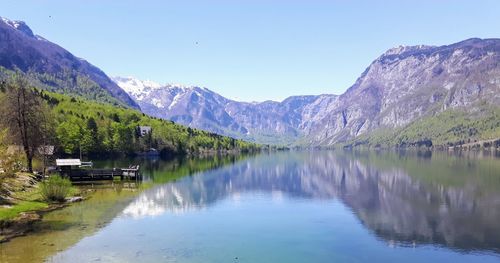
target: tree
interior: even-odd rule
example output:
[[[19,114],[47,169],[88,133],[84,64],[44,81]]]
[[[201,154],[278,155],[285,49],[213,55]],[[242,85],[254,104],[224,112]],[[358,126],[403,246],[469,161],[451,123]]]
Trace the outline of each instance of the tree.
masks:
[[[73,154],[78,151],[80,147],[80,143],[82,139],[82,133],[81,128],[76,122],[72,121],[67,121],[62,123],[57,127],[56,132],[59,143],[65,153],[69,154]]]
[[[133,148],[132,142],[134,137],[133,133],[133,129],[128,127],[123,124],[119,123],[114,123],[112,124],[113,128],[113,134],[112,138],[114,147],[114,151],[117,153],[126,154],[132,152]]]
[[[20,168],[20,164],[19,159],[15,152],[10,154],[8,151],[8,144],[6,143],[7,133],[8,129],[0,130],[0,182],[7,176],[11,176],[15,174]]]
[[[17,72],[12,78],[7,80],[5,86],[5,94],[2,99],[0,106],[1,110],[1,125],[9,129],[9,135],[13,143],[18,144],[22,146],[26,157],[26,165],[29,172],[33,171],[32,161],[39,147],[49,142],[51,123],[48,117],[49,111],[48,107],[29,85],[28,81]]]
[[[96,122],[94,118],[90,117],[87,121],[86,127],[88,135],[90,142],[88,148],[88,152],[91,153],[95,153],[99,151],[99,142],[98,127]]]

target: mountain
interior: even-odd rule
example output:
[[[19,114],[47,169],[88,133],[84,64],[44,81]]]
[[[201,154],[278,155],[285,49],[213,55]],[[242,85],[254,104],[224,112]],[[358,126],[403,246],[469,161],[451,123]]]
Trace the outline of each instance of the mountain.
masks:
[[[139,108],[135,101],[109,78],[103,71],[84,60],[75,56],[61,47],[33,33],[31,29],[27,26],[25,22],[11,20],[4,18],[0,18],[0,76],[4,77],[14,71],[20,71],[29,76],[36,86],[52,91],[60,93],[79,95],[87,98],[111,103],[119,105],[127,105],[135,108]]]
[[[459,143],[464,141],[500,137],[500,39],[470,39],[455,44],[442,46],[402,46],[390,49],[372,62],[351,87],[342,95],[294,96],[279,102],[269,101],[258,103],[237,102],[223,97],[205,88],[154,84],[131,78],[115,78],[116,83],[126,90],[147,114],[176,121],[190,126],[259,142],[284,143],[297,143],[308,145],[359,144],[376,144],[398,145]]]
[[[140,106],[145,113],[157,117],[171,120],[189,126],[239,138],[264,143],[291,143],[303,136],[303,130],[311,126],[315,119],[323,117],[323,109],[328,107],[338,97],[334,95],[306,96],[296,96],[288,98],[282,102],[268,101],[257,103],[239,102],[224,97],[206,88],[167,84],[163,85],[150,81],[142,81],[132,77],[116,77],[112,79],[128,93]]]
[[[455,44],[444,46],[402,46],[388,50],[373,62],[358,79],[353,86],[340,96],[336,106],[328,113],[326,117],[313,125],[308,134],[310,142],[314,144],[331,144],[346,141],[377,130],[387,129],[392,131],[414,125],[416,121],[423,121],[427,118],[432,118],[444,112],[456,112],[467,111],[467,115],[472,118],[482,118],[481,111],[486,109],[487,115],[492,113],[491,109],[500,105],[500,39],[470,39]],[[422,138],[427,136],[423,134]]]
[[[226,98],[206,88],[177,85],[162,85],[149,81],[118,77],[111,79],[101,70],[57,45],[37,35],[24,22],[0,18],[0,78],[9,76],[15,71],[21,72],[32,80],[33,85],[54,92],[85,97],[89,99],[143,110],[147,114],[212,132],[261,143],[311,145],[309,146],[342,144],[353,145],[411,145],[454,144],[500,137],[500,43],[500,39],[470,39],[446,46],[402,46],[390,49],[372,62],[351,87],[342,95],[292,96],[283,101],[241,102]]]

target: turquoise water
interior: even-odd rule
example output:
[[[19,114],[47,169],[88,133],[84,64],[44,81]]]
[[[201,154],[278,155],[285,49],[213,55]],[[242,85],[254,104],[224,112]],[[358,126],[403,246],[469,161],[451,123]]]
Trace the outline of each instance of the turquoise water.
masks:
[[[163,182],[165,167],[160,163],[149,165],[145,172],[145,183],[152,183],[151,187],[139,192],[121,206],[106,224],[59,251],[55,251],[45,258],[50,262],[336,262],[500,262],[500,159],[489,154],[452,155],[445,153],[394,153],[321,151],[317,152],[296,152],[268,154],[206,166],[202,169],[190,169],[189,176],[175,176],[175,181]],[[184,165],[173,165],[180,170]]]

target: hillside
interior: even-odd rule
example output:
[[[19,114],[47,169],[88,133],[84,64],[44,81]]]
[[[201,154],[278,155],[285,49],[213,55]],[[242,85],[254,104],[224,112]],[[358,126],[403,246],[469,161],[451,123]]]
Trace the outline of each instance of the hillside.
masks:
[[[159,150],[163,155],[197,154],[216,151],[223,152],[235,151],[246,152],[260,150],[260,146],[231,138],[179,125],[172,122],[148,116],[134,109],[114,106],[110,104],[97,102],[80,97],[74,97],[40,90],[36,90],[37,94],[50,106],[50,118],[54,120],[54,133],[52,139],[57,151],[61,154],[76,155],[82,150],[83,154],[97,155],[134,154],[148,150],[152,147]],[[152,130],[152,136],[139,136],[137,126],[150,126]],[[5,89],[0,89],[0,98],[2,95]]]
[[[148,114],[198,128],[258,142],[294,144],[313,146],[342,145],[415,145],[432,143],[441,145],[496,138],[500,138],[500,39],[471,39],[445,46],[402,46],[390,49],[370,64],[354,84],[342,95],[294,96],[280,102],[268,101],[257,103],[240,102],[228,99],[206,88],[188,87],[177,85],[161,85],[150,81],[146,82],[131,78],[114,78],[117,84],[126,90],[143,109]]]
[[[378,133],[385,133],[386,138],[401,134],[398,141],[382,140],[387,143],[398,144],[409,144],[424,140],[436,141],[440,144],[462,139],[484,139],[493,136],[500,136],[500,129],[498,123],[498,108],[500,104],[500,39],[471,39],[447,46],[415,46],[394,48],[389,50],[374,61],[365,71],[352,87],[345,92],[323,119],[315,123],[307,133],[307,143],[327,145],[349,141],[363,136],[373,138]],[[474,132],[464,131],[469,128]]]
[[[40,36],[34,34],[30,28],[23,21],[15,21],[0,17],[0,77],[10,74],[16,70],[24,73],[36,86],[46,90],[59,93],[77,95],[99,101],[111,103],[117,105],[125,105],[139,109],[138,105],[100,69],[83,59],[77,57],[58,45],[51,42]]]

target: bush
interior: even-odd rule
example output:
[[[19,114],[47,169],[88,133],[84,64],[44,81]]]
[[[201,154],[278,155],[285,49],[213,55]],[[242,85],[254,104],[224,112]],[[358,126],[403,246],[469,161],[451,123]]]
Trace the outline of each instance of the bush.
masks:
[[[54,175],[43,181],[40,185],[40,193],[46,201],[60,201],[58,202],[64,201],[72,189],[72,185],[70,180],[62,177],[58,175]]]

